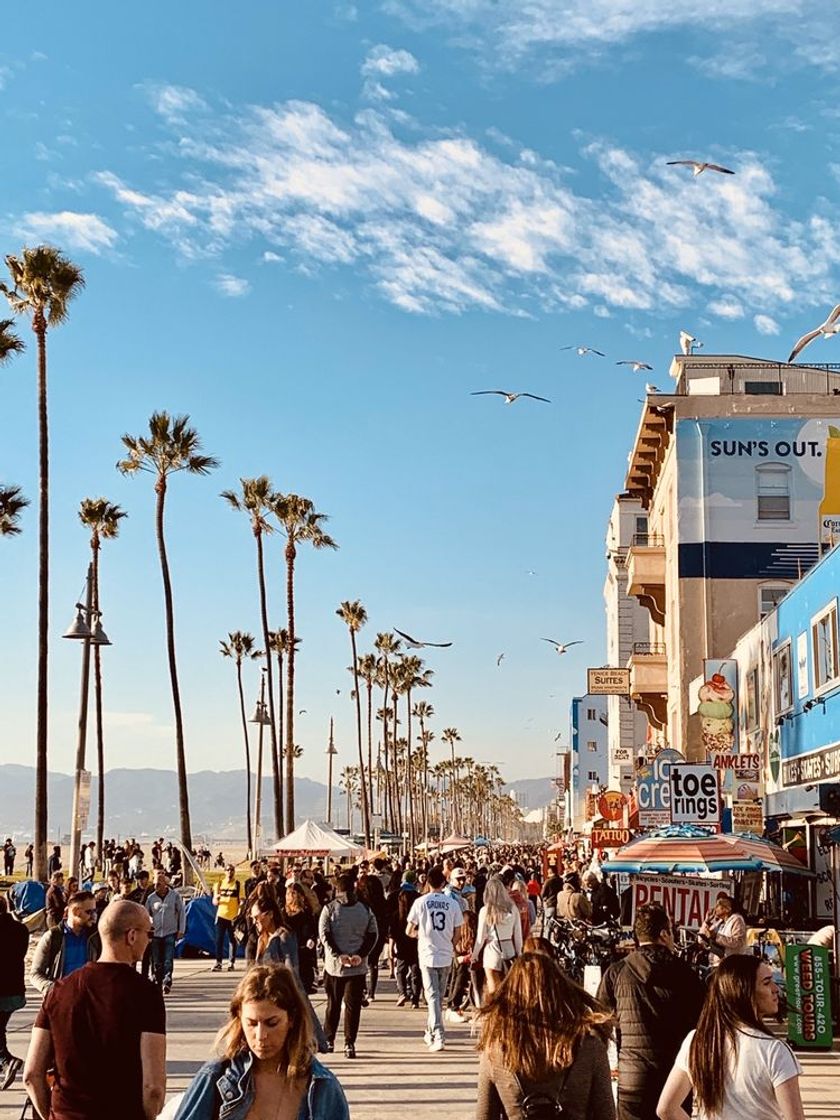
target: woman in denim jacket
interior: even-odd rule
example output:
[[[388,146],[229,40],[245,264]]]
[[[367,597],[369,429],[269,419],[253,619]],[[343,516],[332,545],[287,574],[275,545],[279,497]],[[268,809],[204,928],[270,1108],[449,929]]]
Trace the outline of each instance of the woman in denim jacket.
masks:
[[[292,972],[285,968],[256,966],[244,977],[231,1000],[229,1021],[220,1032],[215,1043],[220,1057],[204,1065],[186,1092],[176,1115],[176,1120],[245,1120],[250,1117],[270,1115],[278,1120],[349,1120],[349,1110],[342,1088],[332,1072],[313,1057],[313,1039],[307,1005]]]

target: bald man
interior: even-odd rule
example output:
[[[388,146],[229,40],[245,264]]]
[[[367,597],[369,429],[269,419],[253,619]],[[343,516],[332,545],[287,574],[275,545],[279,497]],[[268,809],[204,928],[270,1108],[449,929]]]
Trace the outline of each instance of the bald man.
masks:
[[[155,1120],[165,1099],[165,1004],[158,988],[134,970],[152,936],[152,922],[146,908],[128,900],[115,900],[108,905],[98,922],[103,949],[100,957],[54,985],[48,993],[35,1023],[24,1071],[24,1084],[38,1116],[45,1120],[113,1120],[116,1103],[120,1120]],[[54,1066],[57,1078],[52,1093],[48,1087],[47,1071]]]

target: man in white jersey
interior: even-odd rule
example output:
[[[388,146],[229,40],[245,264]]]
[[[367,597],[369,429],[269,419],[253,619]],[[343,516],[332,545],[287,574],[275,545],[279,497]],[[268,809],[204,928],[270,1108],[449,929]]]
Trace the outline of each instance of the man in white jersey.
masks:
[[[442,1002],[454,956],[453,940],[457,929],[464,921],[459,900],[443,893],[446,878],[442,870],[436,866],[429,871],[427,881],[431,890],[417,899],[408,914],[406,931],[409,936],[418,938],[418,957],[428,1011],[428,1023],[424,1038],[431,1051],[438,1052],[445,1048]]]

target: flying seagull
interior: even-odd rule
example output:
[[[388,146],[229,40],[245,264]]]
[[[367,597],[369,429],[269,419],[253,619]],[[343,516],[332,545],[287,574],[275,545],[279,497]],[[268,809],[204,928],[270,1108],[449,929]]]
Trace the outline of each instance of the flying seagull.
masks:
[[[656,394],[660,392],[659,388],[654,385],[650,383],[646,383],[645,390],[647,394]]]
[[[534,576],[537,574],[535,570],[530,570],[530,569],[525,572],[529,576]]]
[[[577,644],[582,644],[582,641],[574,641],[565,643],[561,643],[553,639],[547,638],[543,638],[542,640],[546,641],[553,645],[559,655],[565,654],[570,647]]]
[[[703,343],[697,341],[695,337],[691,335],[685,330],[680,330],[680,348],[682,353],[688,356],[692,355],[695,348],[698,349],[703,347]]]
[[[596,349],[587,346],[573,345],[559,347],[561,351],[575,350],[579,356],[585,356],[588,354],[594,354],[598,356],[605,357],[606,355]]]
[[[501,663],[505,656],[505,654],[504,653],[500,653],[497,658],[496,663],[497,667],[499,667]]]
[[[649,364],[638,360],[624,360],[615,362],[618,365],[627,365],[632,367],[633,372],[648,371],[652,371],[653,367]]]
[[[828,338],[840,332],[840,303],[831,312],[823,323],[815,329],[804,334],[795,344],[787,361],[792,363],[800,352],[813,341],[820,336]]]
[[[485,391],[480,391],[472,392],[471,395],[500,395],[504,397],[507,405],[511,404],[521,397],[529,398],[547,403],[551,403],[549,399],[526,392],[513,393],[501,390],[489,390]]]
[[[707,170],[734,176],[735,172],[721,165],[709,162],[690,159],[681,160],[666,161],[667,165],[672,166],[687,166],[693,168],[693,176],[698,176]]]
[[[554,742],[556,742],[561,739],[562,735],[562,732],[558,732],[556,736],[554,738]]]
[[[409,648],[418,649],[429,647],[442,648],[447,648],[451,646],[452,642],[439,643],[418,641],[407,634],[394,627],[394,632],[404,639]]]

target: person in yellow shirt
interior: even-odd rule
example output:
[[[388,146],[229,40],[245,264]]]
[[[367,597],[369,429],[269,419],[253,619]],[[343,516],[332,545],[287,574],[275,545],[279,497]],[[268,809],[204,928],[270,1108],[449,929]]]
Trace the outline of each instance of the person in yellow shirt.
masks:
[[[226,936],[229,942],[229,958],[228,971],[234,971],[237,945],[233,930],[234,923],[239,915],[242,900],[240,883],[236,878],[236,870],[234,864],[229,864],[226,868],[225,876],[218,882],[213,891],[213,903],[216,907],[215,929],[216,963],[212,971],[222,971]]]

